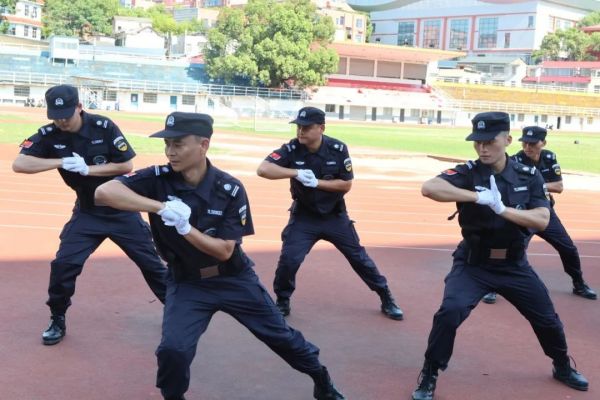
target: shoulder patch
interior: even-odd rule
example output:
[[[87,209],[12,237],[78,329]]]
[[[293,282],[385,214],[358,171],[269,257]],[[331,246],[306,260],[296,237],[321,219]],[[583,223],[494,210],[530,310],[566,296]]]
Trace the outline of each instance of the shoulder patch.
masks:
[[[33,145],[33,141],[32,141],[29,139],[25,139],[19,146],[19,147],[28,149],[29,148]]]
[[[329,147],[336,151],[342,152],[344,150],[345,146],[345,144],[341,142],[332,142],[334,143],[329,143]]]
[[[454,169],[449,169],[442,171],[442,174],[449,176],[452,176],[457,174],[458,172]]]
[[[469,160],[464,164],[466,165],[468,169],[472,169],[477,165],[477,161]]]
[[[240,185],[234,182],[225,181],[221,180],[217,180],[216,183],[217,188],[226,193],[234,199],[237,195],[240,189]]]
[[[273,152],[269,155],[269,158],[274,159],[272,160],[279,161],[277,160],[281,159],[281,155],[275,151]]]
[[[113,144],[119,151],[124,152],[128,150],[128,145],[124,137],[120,135],[113,140]]]
[[[90,118],[93,122],[93,124],[100,128],[107,129],[111,126],[111,122],[112,121],[107,118],[100,116],[94,116]]]

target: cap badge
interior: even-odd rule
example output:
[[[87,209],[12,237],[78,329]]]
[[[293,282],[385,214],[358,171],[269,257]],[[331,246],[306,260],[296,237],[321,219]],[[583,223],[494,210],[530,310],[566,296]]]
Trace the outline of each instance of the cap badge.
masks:
[[[533,136],[533,132],[534,131],[530,130],[526,133],[527,135],[528,136]]]
[[[58,98],[56,99],[55,100],[55,106],[63,106],[64,104],[64,102],[62,98]]]
[[[173,116],[169,116],[167,119],[166,124],[168,126],[174,126],[175,124],[175,118]]]
[[[299,117],[306,117],[306,111],[302,111],[301,113],[300,111]]]
[[[477,129],[484,129],[486,128],[485,121],[479,121],[477,124]]]

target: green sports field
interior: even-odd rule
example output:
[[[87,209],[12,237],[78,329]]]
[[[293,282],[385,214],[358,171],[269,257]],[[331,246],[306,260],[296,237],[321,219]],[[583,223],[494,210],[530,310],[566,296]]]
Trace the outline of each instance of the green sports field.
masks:
[[[419,153],[459,159],[469,159],[475,156],[471,143],[463,141],[469,128],[456,128],[444,126],[411,126],[394,124],[340,123],[327,124],[326,133],[343,141],[352,147],[367,147],[413,153]],[[550,131],[547,138],[548,143],[547,148],[557,153],[561,165],[564,170],[574,172],[584,172],[600,174],[600,133],[562,132]],[[112,118],[116,123],[135,127],[124,132],[138,153],[162,153],[163,147],[161,141],[147,140],[144,136],[151,133],[143,128],[149,121],[160,125],[164,120],[164,115],[153,115],[109,111],[102,113]],[[19,143],[47,121],[38,115],[29,118],[22,113],[13,113],[8,109],[0,109],[0,143]],[[260,126],[250,121],[238,121],[230,123],[219,124],[217,119],[216,130],[222,129],[249,135],[266,135],[283,139],[288,139],[294,135],[293,125],[288,127],[279,123],[278,131],[260,131]],[[512,155],[520,149],[520,144],[517,140],[521,132],[514,132],[515,139],[509,149]],[[214,149],[220,152],[226,150]],[[254,126],[258,128],[256,132]]]

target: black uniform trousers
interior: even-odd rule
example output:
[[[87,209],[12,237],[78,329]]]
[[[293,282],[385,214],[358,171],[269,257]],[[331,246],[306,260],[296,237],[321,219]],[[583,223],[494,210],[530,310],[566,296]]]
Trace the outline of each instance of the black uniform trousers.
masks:
[[[434,316],[432,329],[429,336],[425,358],[438,364],[441,369],[445,369],[452,354],[457,329],[479,302],[486,293],[494,291],[506,298],[530,323],[546,355],[556,361],[561,362],[568,362],[567,347],[563,326],[554,308],[546,287],[525,259],[515,262],[492,266],[488,265],[468,265],[461,259],[455,259],[452,269],[445,279],[445,289],[442,304]]]
[[[63,315],[71,304],[71,298],[75,291],[75,284],[77,276],[81,273],[85,261],[100,245],[107,238],[116,243],[140,269],[149,287],[160,301],[164,303],[168,270],[159,257],[154,247],[150,230],[147,223],[142,219],[139,213],[124,213],[101,215],[85,213],[76,208],[69,222],[64,226],[60,236],[60,245],[55,258],[51,263],[50,281],[48,291],[49,297],[47,304],[50,308],[53,315]]]
[[[582,283],[583,279],[579,254],[577,248],[553,208],[551,208],[549,224],[544,231],[535,233],[552,246],[558,252],[562,262],[564,270],[572,279],[574,283]]]
[[[195,355],[198,341],[207,328],[213,314],[222,311],[232,316],[296,370],[316,377],[323,370],[318,358],[319,348],[304,339],[302,333],[288,326],[285,320],[252,268],[247,268],[236,276],[219,276],[206,279],[183,280],[179,282],[169,281],[162,325],[162,339],[156,353],[158,363],[157,384],[165,398],[179,398],[188,390],[190,376],[190,366]]]
[[[288,223],[282,233],[282,248],[275,275],[274,284],[274,291],[278,297],[289,298],[295,289],[295,277],[305,257],[317,241],[323,239],[333,244],[346,258],[354,270],[370,289],[377,292],[386,287],[387,281],[385,277],[381,275],[375,264],[361,245],[358,235],[354,227],[354,221],[350,220],[346,212],[324,215],[311,214],[305,211],[292,212]]]

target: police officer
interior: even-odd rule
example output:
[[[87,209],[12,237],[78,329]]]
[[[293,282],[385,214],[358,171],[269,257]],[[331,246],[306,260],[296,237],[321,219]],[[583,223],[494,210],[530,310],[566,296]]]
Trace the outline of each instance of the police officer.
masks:
[[[14,172],[30,174],[57,169],[66,184],[75,191],[77,197],[71,218],[60,233],[60,244],[56,257],[51,263],[51,269],[47,304],[50,308],[51,316],[49,327],[41,334],[44,345],[52,345],[61,341],[66,333],[65,314],[75,290],[76,277],[81,273],[85,261],[107,237],[116,243],[140,269],[148,285],[160,301],[164,303],[167,271],[155,250],[149,228],[138,213],[125,212],[108,207],[94,206],[94,192],[96,187],[118,175],[130,172],[135,153],[117,126],[108,118],[83,111],[76,88],[69,85],[58,85],[46,91],[47,117],[54,122],[40,128],[37,133],[21,143],[20,154],[13,163]]]
[[[257,172],[259,176],[269,179],[290,179],[293,203],[290,209],[290,218],[282,234],[283,243],[274,281],[274,290],[277,296],[277,304],[284,316],[290,314],[290,298],[295,288],[295,280],[296,274],[304,258],[316,242],[322,239],[331,242],[347,259],[355,271],[370,289],[378,293],[381,299],[381,311],[392,320],[403,320],[403,312],[395,303],[385,277],[381,275],[373,261],[360,244],[355,228],[346,211],[344,196],[351,188],[353,176],[352,165],[347,146],[340,141],[323,134],[325,127],[325,114],[322,110],[312,107],[305,107],[299,110],[297,118],[290,122],[297,125],[297,137],[274,151],[259,165]]]
[[[294,368],[311,376],[315,383],[313,396],[321,400],[337,400],[345,398],[333,385],[326,368],[319,363],[319,348],[304,339],[301,333],[289,327],[252,268],[254,264],[241,249],[242,237],[254,233],[249,205],[245,189],[240,181],[212,165],[206,156],[213,131],[213,119],[205,114],[174,112],[167,117],[164,129],[151,136],[164,138],[168,165],[150,167],[106,183],[96,190],[96,201],[119,209],[145,211],[149,213],[150,223],[157,247],[168,263],[171,274],[168,284],[162,331],[162,340],[156,352],[158,363],[157,385],[165,399],[175,400],[182,399],[189,386],[190,366],[194,357],[198,340],[205,331],[213,314],[220,310],[230,314]]]
[[[472,121],[474,130],[465,140],[472,141],[479,158],[448,170],[423,184],[422,194],[438,202],[456,202],[459,213],[459,222],[463,239],[454,253],[452,269],[446,278],[443,301],[433,320],[419,385],[412,395],[413,400],[429,400],[433,398],[439,369],[445,370],[451,357],[456,331],[485,293],[496,291],[509,300],[530,323],[546,355],[553,360],[553,377],[576,390],[588,390],[588,381],[570,365],[563,327],[545,287],[528,262],[525,253],[529,229],[543,230],[549,222],[549,205],[543,180],[537,169],[514,161],[504,151],[513,138],[509,135],[510,121],[508,114],[501,112],[484,112],[476,115]]]
[[[522,129],[522,135],[519,139],[522,143],[523,150],[512,156],[517,161],[531,167],[535,167],[540,171],[550,193],[559,193],[563,192],[563,186],[560,166],[555,155],[552,151],[545,149],[547,129],[536,126],[529,126]],[[547,242],[557,250],[563,264],[564,271],[571,277],[573,284],[573,294],[592,300],[597,300],[597,293],[587,285],[583,278],[578,250],[559,218],[554,209],[554,197],[550,195],[551,206],[550,211],[550,222],[544,231],[535,233]],[[489,304],[496,303],[496,292],[491,292],[484,296],[483,301]]]

